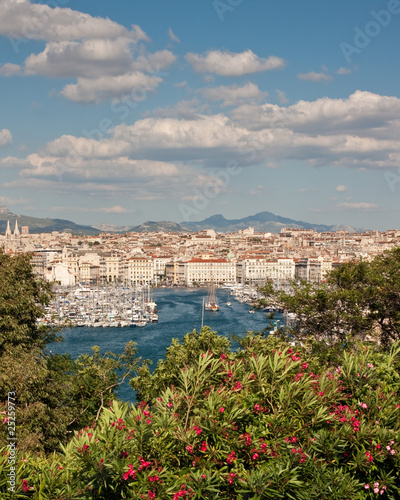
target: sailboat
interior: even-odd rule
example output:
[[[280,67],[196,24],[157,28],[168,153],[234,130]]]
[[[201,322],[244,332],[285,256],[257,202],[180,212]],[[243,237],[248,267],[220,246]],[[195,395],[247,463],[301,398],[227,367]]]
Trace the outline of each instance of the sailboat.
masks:
[[[214,287],[213,282],[211,282],[209,292],[205,305],[205,310],[213,311],[217,311],[219,310],[219,306],[217,298],[215,294],[215,290]]]

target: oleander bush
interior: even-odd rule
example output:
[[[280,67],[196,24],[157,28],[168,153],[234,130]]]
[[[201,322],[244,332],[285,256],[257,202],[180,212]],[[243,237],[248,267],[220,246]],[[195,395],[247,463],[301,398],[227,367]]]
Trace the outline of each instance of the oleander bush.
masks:
[[[237,351],[231,352],[228,342],[205,327],[201,332],[191,332],[182,343],[176,342],[152,374],[144,369],[131,383],[138,391],[140,402],[131,405],[115,401],[103,409],[97,422],[77,432],[69,443],[45,458],[33,454],[19,455],[16,494],[7,491],[6,475],[7,448],[3,449],[0,482],[1,498],[32,498],[40,500],[112,499],[260,499],[333,500],[383,498],[400,499],[400,343],[395,343],[386,352],[376,344],[360,343],[344,345],[333,362],[318,356],[311,342],[293,345],[289,342],[259,334],[248,334]]]

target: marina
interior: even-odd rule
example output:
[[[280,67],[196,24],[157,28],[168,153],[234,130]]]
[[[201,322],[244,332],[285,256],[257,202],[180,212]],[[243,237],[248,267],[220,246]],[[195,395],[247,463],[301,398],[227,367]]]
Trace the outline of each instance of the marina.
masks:
[[[152,299],[151,286],[132,287],[116,284],[104,287],[91,288],[80,285],[76,287],[64,287],[58,286],[54,287],[55,298],[51,304],[45,308],[46,313],[40,322],[48,325],[78,327],[142,327],[149,323],[158,321],[156,310],[157,305]]]
[[[122,328],[112,327],[94,328],[87,326],[66,328],[61,331],[65,342],[51,344],[48,349],[55,353],[67,353],[74,359],[83,354],[90,354],[93,346],[98,345],[103,353],[109,351],[118,354],[122,352],[127,342],[131,340],[137,343],[138,356],[152,361],[151,370],[155,367],[159,359],[164,358],[166,349],[170,346],[172,338],[182,340],[185,335],[195,329],[199,331],[201,327],[203,298],[207,295],[207,290],[203,288],[181,288],[158,288],[152,290],[153,301],[157,303],[157,312],[159,319],[157,323],[148,323],[145,328]],[[255,310],[254,314],[249,314],[249,304],[236,299],[229,288],[219,288],[214,291],[219,301],[220,307],[218,312],[204,311],[204,325],[209,326],[221,336],[229,337],[234,334],[241,335],[248,331],[262,331],[267,328],[270,322],[263,311]],[[134,391],[126,384],[119,390],[119,397],[126,401],[134,401]],[[282,315],[278,313],[274,319],[282,322]],[[230,306],[226,305],[227,301],[231,302]],[[233,343],[233,349],[238,345]]]

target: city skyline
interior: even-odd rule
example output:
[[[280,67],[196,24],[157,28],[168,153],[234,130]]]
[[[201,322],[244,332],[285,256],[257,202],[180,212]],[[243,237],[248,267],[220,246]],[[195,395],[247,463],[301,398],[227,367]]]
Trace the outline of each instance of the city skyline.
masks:
[[[148,220],[197,221],[220,213],[230,220],[265,211],[316,224],[342,225],[383,230],[399,227],[400,163],[400,123],[399,66],[394,57],[399,38],[400,2],[396,0],[380,3],[356,0],[350,4],[251,0],[212,0],[196,4],[181,0],[170,3],[154,0],[144,3],[107,2],[88,0],[83,6],[74,0],[31,2],[27,0],[0,0],[0,80],[1,90],[0,151],[1,183],[0,204],[19,214],[72,220],[79,224],[138,225]]]

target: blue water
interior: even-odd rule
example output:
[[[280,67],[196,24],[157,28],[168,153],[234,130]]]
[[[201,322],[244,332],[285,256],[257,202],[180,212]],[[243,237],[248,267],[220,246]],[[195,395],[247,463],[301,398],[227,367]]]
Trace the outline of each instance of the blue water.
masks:
[[[165,356],[166,348],[170,346],[172,338],[182,339],[186,333],[201,329],[202,301],[207,293],[205,289],[192,289],[178,288],[176,289],[154,289],[153,298],[156,303],[159,319],[158,323],[149,324],[142,328],[88,328],[84,327],[65,329],[60,333],[64,336],[64,342],[52,344],[48,348],[54,353],[68,353],[74,359],[82,354],[91,354],[91,346],[98,345],[102,352],[111,351],[117,354],[123,352],[125,344],[131,340],[137,343],[138,356],[152,360],[151,370],[155,368],[157,362]],[[228,337],[232,334],[243,334],[247,331],[263,331],[269,323],[264,312],[260,311],[250,314],[248,304],[240,303],[230,296],[228,290],[218,288],[216,292],[220,306],[219,312],[204,311],[204,325],[209,326],[219,334]],[[135,393],[127,383],[119,388],[118,397],[125,401],[135,401]],[[229,307],[225,304],[228,300],[233,304]],[[280,314],[275,318],[280,320]]]

